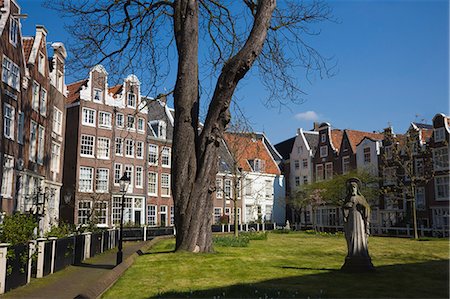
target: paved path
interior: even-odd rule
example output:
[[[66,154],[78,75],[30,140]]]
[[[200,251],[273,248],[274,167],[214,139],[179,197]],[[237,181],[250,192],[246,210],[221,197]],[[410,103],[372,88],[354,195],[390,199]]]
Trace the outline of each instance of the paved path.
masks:
[[[105,278],[114,276],[118,267],[113,271],[116,261],[116,257],[117,249],[113,249],[84,261],[81,265],[75,266],[71,266],[40,279],[33,279],[29,284],[10,291],[3,295],[2,298],[46,298],[71,299],[83,294],[92,294],[92,288],[98,293],[100,284],[107,285],[109,282],[104,282]],[[132,262],[132,255],[138,251],[149,247],[151,241],[139,242],[124,242],[123,255],[124,261],[121,266],[125,270]],[[92,297],[90,295],[85,295],[80,298]]]

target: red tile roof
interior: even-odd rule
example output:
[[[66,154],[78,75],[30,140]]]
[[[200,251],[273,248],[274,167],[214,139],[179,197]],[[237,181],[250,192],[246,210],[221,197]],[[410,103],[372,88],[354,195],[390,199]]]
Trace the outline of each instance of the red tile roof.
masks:
[[[88,81],[88,79],[84,79],[70,84],[67,86],[68,92],[67,100],[66,103],[69,104],[79,101],[79,93],[82,87],[86,85]]]
[[[339,129],[334,129],[332,130],[331,131],[331,140],[332,144],[339,153],[340,149],[343,136],[343,131]]]
[[[433,130],[426,129],[422,129],[421,132],[422,142],[426,142],[431,138],[433,131]]]
[[[355,154],[356,150],[356,146],[366,137],[369,138],[373,140],[382,140],[383,138],[383,134],[366,132],[353,130],[345,130],[348,139],[352,150]]]
[[[115,96],[120,93],[122,92],[123,85],[120,84],[118,85],[113,86],[108,89],[109,93],[110,93],[114,96]]]
[[[28,62],[34,42],[34,37],[26,37],[22,39],[23,47],[23,49],[25,57],[26,62]]]
[[[258,138],[253,134],[239,134],[225,133],[224,138],[227,144],[227,146],[232,155],[236,156],[236,159],[239,160],[239,165],[244,171],[251,172],[252,170],[249,164],[249,160],[259,159],[265,162],[265,166],[264,173],[280,175],[281,173],[277,165],[274,160],[273,160],[262,139]]]

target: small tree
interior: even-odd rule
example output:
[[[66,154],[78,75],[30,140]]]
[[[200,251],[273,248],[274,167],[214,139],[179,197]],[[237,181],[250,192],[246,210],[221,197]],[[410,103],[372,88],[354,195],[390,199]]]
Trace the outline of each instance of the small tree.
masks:
[[[36,238],[35,232],[38,225],[34,216],[30,214],[15,213],[4,217],[3,222],[0,226],[0,238],[1,242],[8,243],[12,245],[21,244],[26,244],[27,242]]]

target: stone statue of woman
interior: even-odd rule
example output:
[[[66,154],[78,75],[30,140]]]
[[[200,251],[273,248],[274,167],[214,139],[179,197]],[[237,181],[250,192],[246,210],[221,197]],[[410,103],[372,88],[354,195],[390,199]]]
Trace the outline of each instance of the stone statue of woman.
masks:
[[[364,196],[360,193],[361,181],[357,178],[352,178],[346,181],[347,191],[347,195],[343,207],[344,232],[347,244],[348,252],[345,262],[341,269],[346,271],[357,272],[374,270],[368,251],[368,236],[370,232],[369,226],[370,212],[370,207]]]

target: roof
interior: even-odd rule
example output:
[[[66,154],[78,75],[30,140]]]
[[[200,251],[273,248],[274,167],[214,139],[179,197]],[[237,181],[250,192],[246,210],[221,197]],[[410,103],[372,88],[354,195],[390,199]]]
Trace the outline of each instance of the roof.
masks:
[[[339,129],[335,129],[331,130],[331,140],[332,144],[336,150],[337,151],[339,152],[343,136],[343,131]]]
[[[67,85],[68,94],[66,102],[66,104],[71,104],[75,102],[79,101],[79,96],[82,86],[86,86],[88,79],[84,79]]]
[[[23,45],[23,49],[25,57],[25,61],[28,62],[32,49],[34,42],[34,37],[24,37],[22,40]]]
[[[274,145],[275,149],[281,154],[283,159],[286,160],[287,160],[290,158],[290,154],[292,151],[293,146],[295,142],[296,137],[292,137],[292,138],[286,140]]]
[[[238,134],[230,133],[225,133],[224,138],[226,142],[231,155],[234,155],[239,162],[238,162],[243,171],[249,172],[253,172],[248,161],[258,159],[264,161],[265,165],[264,173],[279,175],[281,174],[280,170],[269,152],[262,139],[255,138],[256,135],[249,133]]]
[[[417,128],[422,129],[432,130],[433,128],[434,127],[430,124],[417,123],[413,122],[413,123]]]
[[[311,150],[313,155],[314,155],[317,149],[319,142],[319,136],[318,132],[314,131],[303,131],[305,138]]]
[[[351,130],[345,130],[345,132],[349,141],[351,148],[354,153],[356,152],[356,147],[365,137],[369,138],[373,140],[382,140],[384,136],[382,135],[384,134],[377,133],[373,133],[361,131]]]
[[[124,85],[121,84],[113,86],[108,89],[109,93],[113,95],[114,96],[122,92],[123,86]]]

